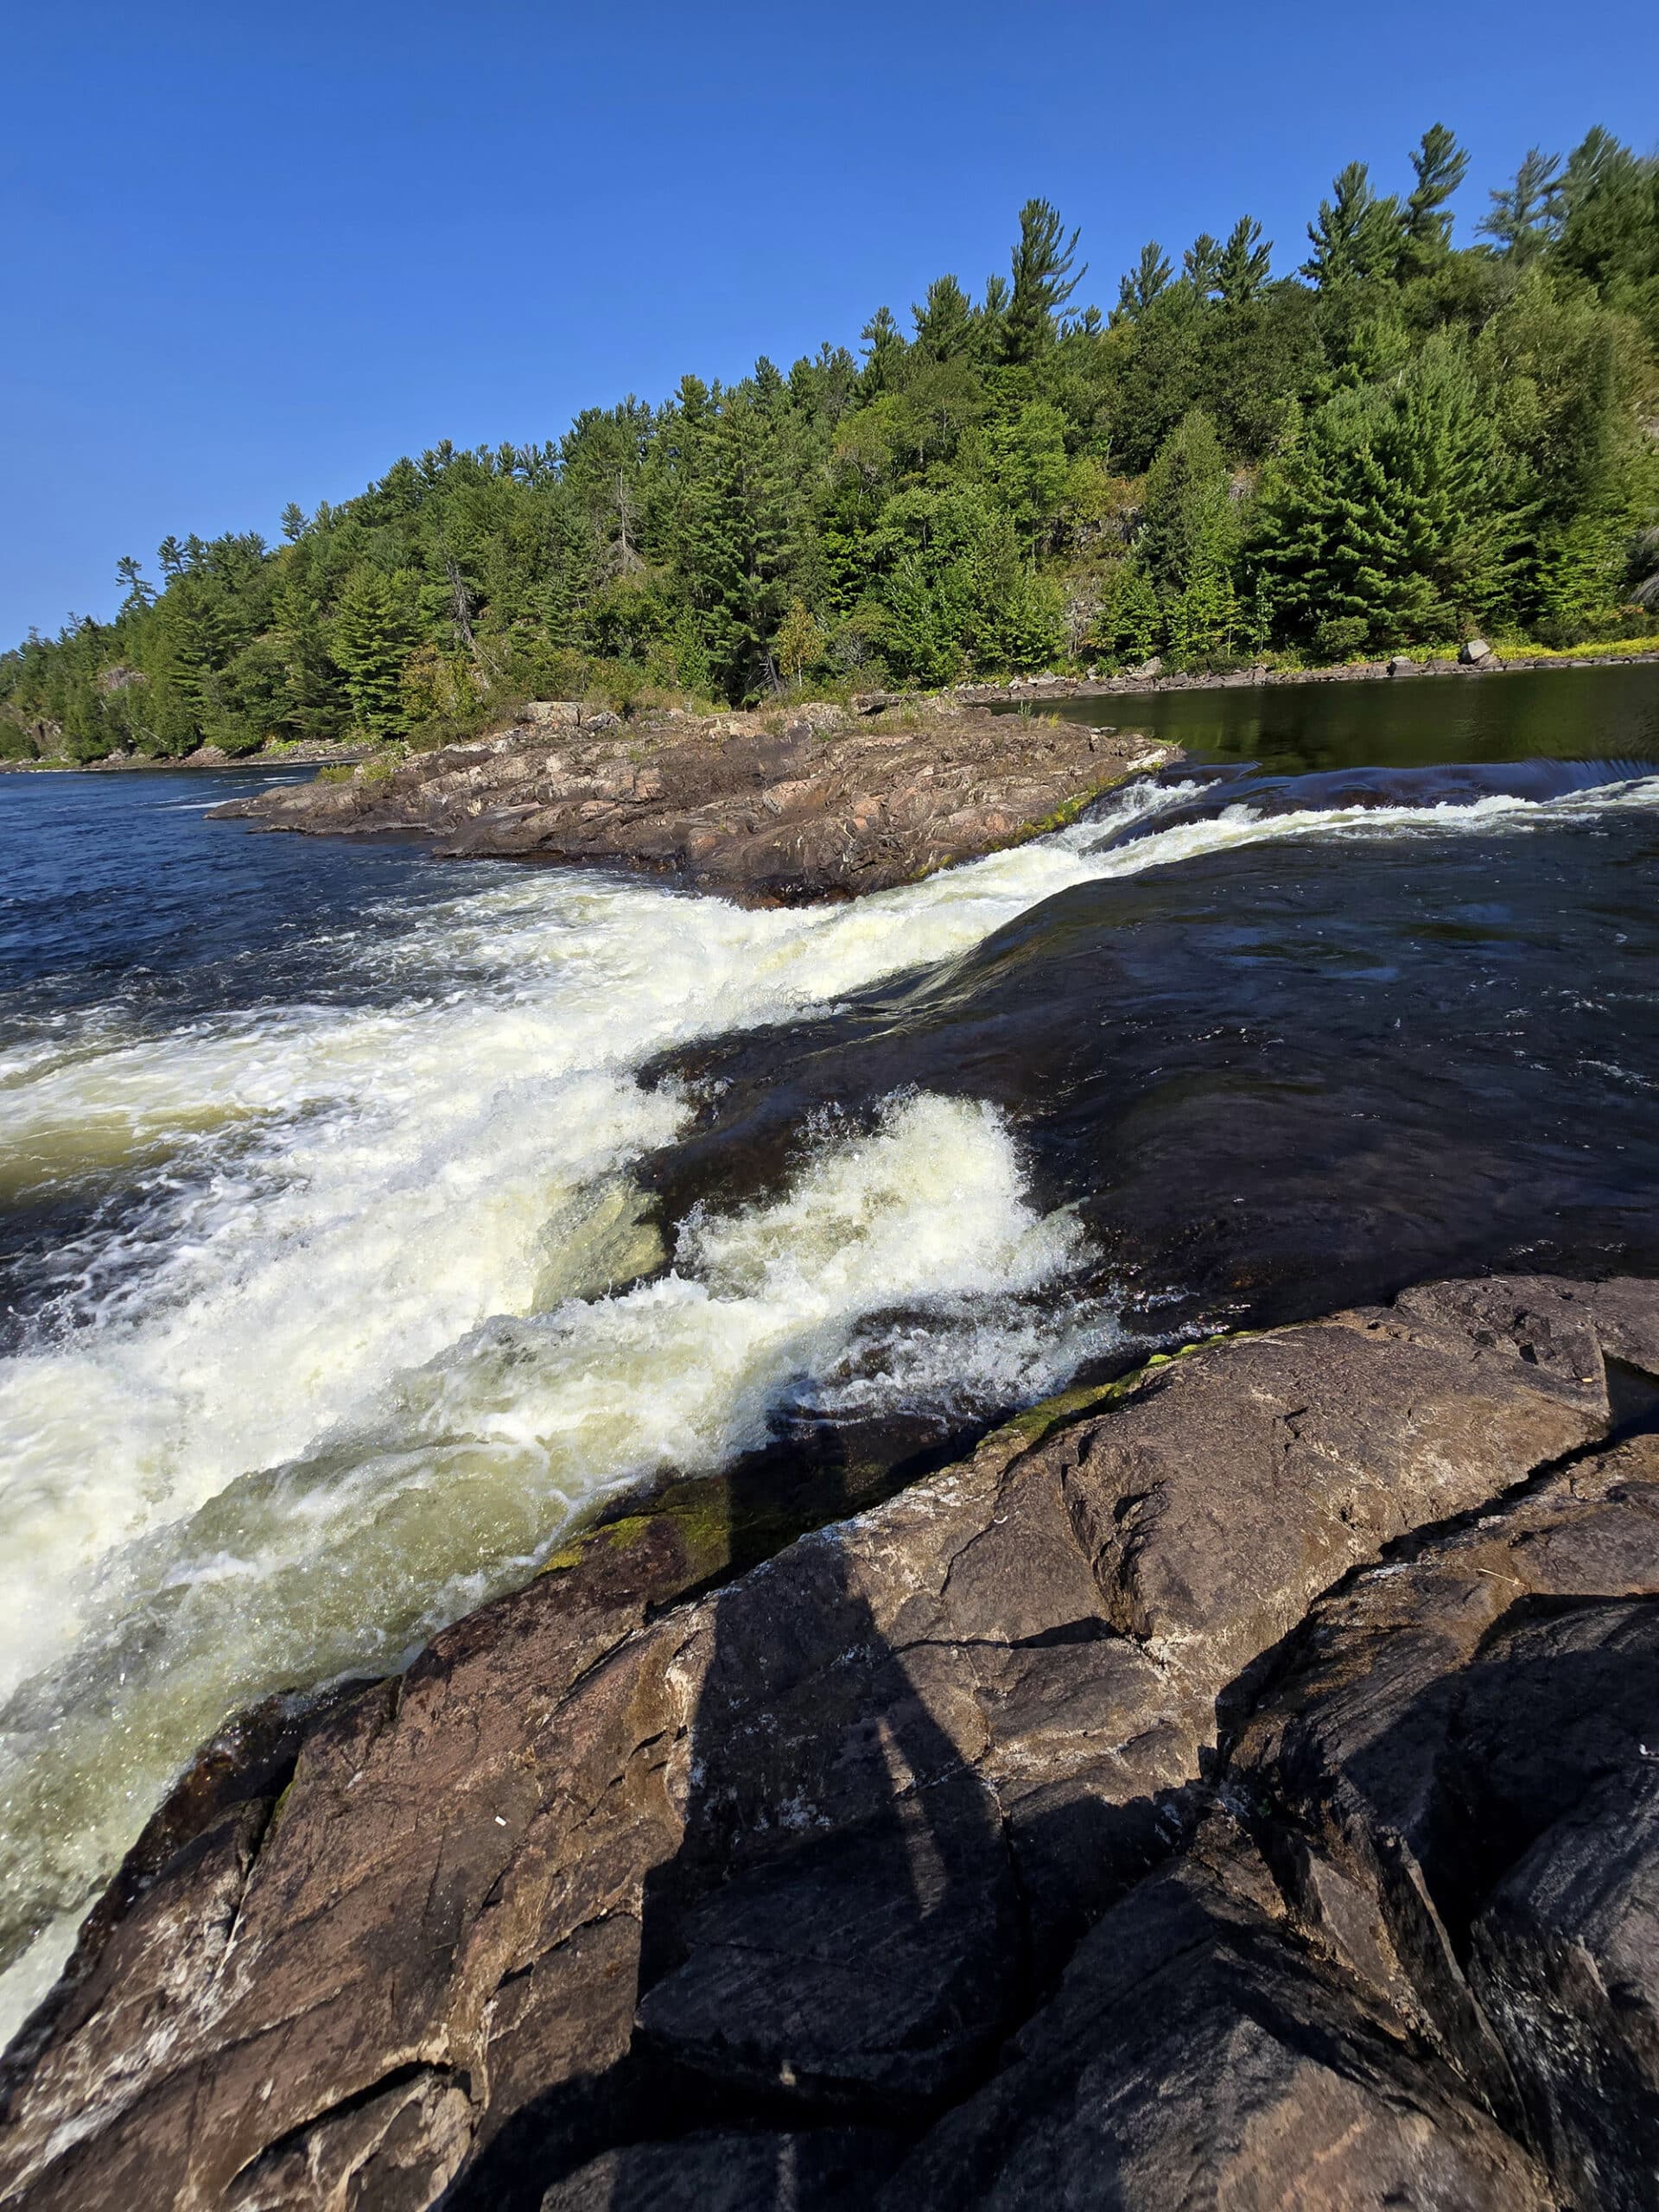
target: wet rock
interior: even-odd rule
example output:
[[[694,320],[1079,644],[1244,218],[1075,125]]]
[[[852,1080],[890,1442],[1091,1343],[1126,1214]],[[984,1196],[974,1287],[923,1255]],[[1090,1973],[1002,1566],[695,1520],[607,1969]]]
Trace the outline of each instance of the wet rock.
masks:
[[[830,2207],[849,2207],[855,2192],[866,2196],[871,2181],[893,2162],[899,2146],[874,2131],[825,2129],[791,2133],[754,2132],[696,2134],[672,2140],[640,2143],[605,2153],[547,2191],[540,2212],[750,2212],[758,2206],[787,2206],[794,2212],[830,2212]]]
[[[1402,2037],[1396,2023],[1358,1998],[1344,1977],[1296,1936],[1267,1868],[1237,1826],[1217,1813],[1179,1864],[1142,1883],[1084,1939],[1053,1999],[1021,2030],[993,2082],[930,2133],[876,2199],[883,2212],[947,2212],[969,2204],[1008,2212],[1067,2204],[1109,2204],[1128,2212],[1188,2212],[1236,2205],[1446,2208],[1444,2212],[1553,2212],[1554,2196],[1536,2162],[1503,2134],[1435,2054]]]
[[[1659,1518],[1650,1445],[1606,1449],[1609,1363],[1659,1365],[1659,1287],[1510,1279],[1421,1288],[1384,1307],[1206,1346],[1013,1423],[960,1463],[696,1596],[733,1553],[690,1511],[648,1509],[571,1548],[538,1582],[441,1635],[404,1678],[346,1694],[299,1728],[287,1707],[250,1732],[246,1789],[229,1758],[167,1811],[12,2068],[0,2189],[29,2212],[104,2202],[494,2211],[631,2203],[834,2204],[846,2190],[901,2204],[1327,2202],[1478,2205],[1640,2202],[1651,2127],[1647,1744],[1659,1738]]]
[[[278,829],[353,836],[391,830],[429,835],[448,855],[507,855],[644,868],[755,903],[792,903],[889,887],[1024,836],[1074,812],[1132,772],[1179,755],[1140,734],[995,716],[951,698],[896,704],[874,694],[852,715],[812,702],[781,715],[656,714],[623,725],[613,713],[584,714],[570,702],[540,702],[525,724],[489,741],[383,765],[350,782],[276,786],[212,810]]]

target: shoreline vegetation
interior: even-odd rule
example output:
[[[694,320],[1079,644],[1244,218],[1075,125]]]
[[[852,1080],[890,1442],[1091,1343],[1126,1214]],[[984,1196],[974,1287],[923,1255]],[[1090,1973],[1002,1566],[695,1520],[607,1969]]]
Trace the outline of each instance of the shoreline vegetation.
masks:
[[[1173,257],[1149,242],[1107,312],[1081,305],[1080,236],[1043,200],[1026,204],[1009,268],[973,297],[953,274],[930,284],[906,334],[886,305],[865,324],[859,352],[828,343],[784,373],[767,359],[730,385],[686,376],[671,398],[585,410],[560,440],[405,456],[355,499],[283,514],[278,546],[251,532],[163,541],[156,580],[131,556],[117,564],[124,600],[111,621],[75,618],[0,655],[0,762],[346,758],[345,749],[400,743],[425,751],[480,735],[529,699],[588,698],[622,715],[676,705],[694,712],[1059,676],[1124,680],[1154,660],[1166,680],[1293,681],[1397,658],[1440,658],[1481,637],[1506,661],[1659,652],[1659,162],[1592,129],[1567,160],[1532,150],[1462,248],[1452,245],[1452,209],[1468,157],[1436,123],[1390,194],[1351,162],[1308,225],[1308,257],[1275,276],[1273,244],[1249,214]]]
[[[791,716],[842,708],[846,728],[881,709],[946,709],[954,704],[1031,710],[1066,699],[1147,696],[1189,690],[1399,680],[1413,675],[1462,677],[1659,664],[1659,639],[1637,638],[1554,650],[1511,639],[1468,659],[1450,645],[1391,656],[1389,660],[1351,660],[1320,666],[1292,662],[1260,662],[1225,671],[1128,670],[1108,673],[1047,670],[995,682],[966,682],[935,691],[854,691],[843,686],[823,699],[804,695],[763,703],[759,711],[782,728]],[[153,769],[307,766],[383,772],[419,752],[407,739],[358,737],[337,741],[268,740],[253,752],[233,754],[208,743],[179,757],[124,752],[82,761],[67,753],[0,759],[0,772],[129,772]],[[587,723],[606,715],[645,730],[690,711],[671,701],[598,692],[579,700],[500,702],[498,720],[479,728],[475,742],[487,742],[524,721],[555,713]]]

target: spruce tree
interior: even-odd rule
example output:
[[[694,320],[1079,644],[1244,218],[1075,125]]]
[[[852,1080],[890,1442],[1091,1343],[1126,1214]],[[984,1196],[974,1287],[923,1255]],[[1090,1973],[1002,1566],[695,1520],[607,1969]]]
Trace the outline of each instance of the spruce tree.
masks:
[[[1139,665],[1157,652],[1164,639],[1163,609],[1143,558],[1133,554],[1117,572],[1116,587],[1103,624],[1113,655],[1130,665]]]
[[[404,575],[391,578],[378,569],[364,564],[353,571],[340,595],[330,637],[331,653],[341,672],[358,728],[377,741],[400,733],[405,725],[405,709],[401,690],[401,677],[416,635]]]
[[[1228,469],[1212,419],[1203,410],[1192,410],[1163,445],[1147,477],[1138,547],[1159,590],[1170,594],[1182,593],[1201,571],[1229,567],[1237,546],[1237,528]]]
[[[865,362],[861,380],[867,393],[872,397],[894,390],[899,381],[906,343],[889,308],[881,306],[864,327],[860,335],[866,348]]]
[[[1253,553],[1285,636],[1325,651],[1385,647],[1446,637],[1497,611],[1505,595],[1507,521],[1496,430],[1460,343],[1441,334],[1432,339],[1395,385],[1358,387],[1335,394],[1294,436],[1265,482]]]

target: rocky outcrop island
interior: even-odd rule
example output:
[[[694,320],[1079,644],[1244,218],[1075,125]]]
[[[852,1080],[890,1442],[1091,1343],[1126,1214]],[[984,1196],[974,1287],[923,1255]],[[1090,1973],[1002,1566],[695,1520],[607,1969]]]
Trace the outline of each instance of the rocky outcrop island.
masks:
[[[816,702],[784,713],[645,713],[625,722],[607,709],[585,718],[575,702],[537,702],[505,729],[479,743],[359,766],[340,780],[278,785],[213,810],[277,829],[338,836],[397,832],[429,836],[445,855],[511,856],[643,868],[754,904],[795,904],[887,888],[1058,825],[1129,774],[1179,758],[1179,748],[1136,733],[993,712],[948,698],[878,707],[868,713]]]
[[[1292,2205],[1532,2211],[1650,2204],[1659,2143],[1659,1284],[1533,1278],[1440,1283],[1309,1324],[1209,1343],[1022,1415],[965,1458],[737,1573],[730,1516],[690,1497],[638,1505],[571,1544],[531,1585],[447,1630],[402,1676],[258,1708],[207,1747],[92,1914],[65,1979],[12,2051],[0,2192],[28,2212],[141,2205],[379,2212],[667,2212],[1111,2205],[1152,2212]]]

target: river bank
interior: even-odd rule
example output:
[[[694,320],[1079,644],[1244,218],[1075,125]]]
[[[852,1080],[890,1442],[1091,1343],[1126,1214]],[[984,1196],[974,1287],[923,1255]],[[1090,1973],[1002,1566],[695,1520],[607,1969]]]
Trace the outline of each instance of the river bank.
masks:
[[[1125,671],[1106,677],[1045,672],[996,683],[965,683],[938,691],[879,690],[853,694],[843,720],[848,723],[887,709],[909,708],[946,713],[952,706],[1025,709],[1046,702],[1098,697],[1154,697],[1170,693],[1343,683],[1389,683],[1416,675],[1453,677],[1659,665],[1659,648],[1649,651],[1492,653],[1473,663],[1451,656],[1394,656],[1385,660],[1289,667],[1263,664],[1224,671]],[[28,760],[0,758],[0,772],[120,772],[160,769],[209,770],[356,765],[397,757],[384,746],[357,741],[283,741],[232,757],[211,744],[175,759],[122,753],[85,763],[61,755]],[[607,705],[569,700],[551,702],[572,725],[595,721],[613,710]],[[835,713],[822,702],[801,702],[783,711],[785,718]],[[762,719],[771,722],[780,710],[761,709]]]

